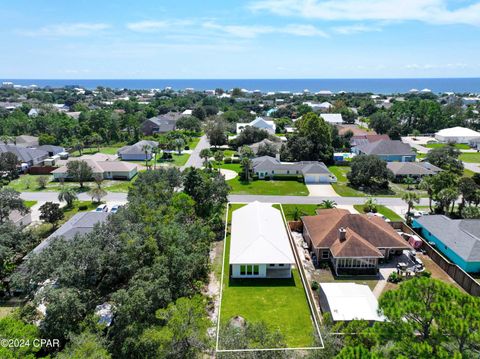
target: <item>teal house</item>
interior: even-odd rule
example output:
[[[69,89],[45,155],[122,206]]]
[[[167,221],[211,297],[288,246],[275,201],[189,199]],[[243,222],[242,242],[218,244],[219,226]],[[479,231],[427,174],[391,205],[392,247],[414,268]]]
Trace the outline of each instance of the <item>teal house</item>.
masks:
[[[414,162],[416,159],[416,154],[409,145],[398,140],[381,139],[383,140],[380,140],[359,145],[352,148],[352,151],[357,154],[374,155],[387,162]]]
[[[465,220],[457,219],[453,220],[443,215],[429,215],[414,219],[412,226],[415,229],[430,243],[434,243],[435,247],[451,261],[467,272],[473,273],[480,272],[480,219],[471,219]]]

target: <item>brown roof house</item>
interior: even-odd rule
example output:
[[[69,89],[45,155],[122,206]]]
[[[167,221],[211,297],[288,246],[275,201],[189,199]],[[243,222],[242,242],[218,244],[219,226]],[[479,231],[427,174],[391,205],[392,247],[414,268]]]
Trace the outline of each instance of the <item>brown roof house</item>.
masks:
[[[319,260],[324,261],[330,261],[337,275],[344,274],[374,274],[378,272],[378,264],[380,260],[388,260],[393,254],[398,253],[405,249],[411,249],[408,243],[386,222],[381,217],[364,214],[351,214],[348,210],[340,209],[317,210],[317,215],[302,217],[304,238]]]

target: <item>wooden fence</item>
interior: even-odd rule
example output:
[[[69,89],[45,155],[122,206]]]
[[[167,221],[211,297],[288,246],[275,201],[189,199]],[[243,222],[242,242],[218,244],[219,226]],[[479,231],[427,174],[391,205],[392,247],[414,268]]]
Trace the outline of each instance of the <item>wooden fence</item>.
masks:
[[[480,296],[480,283],[457,265],[451,262],[439,252],[436,248],[431,245],[427,241],[411,228],[402,222],[391,222],[391,224],[394,228],[410,234],[417,234],[423,241],[422,247],[431,259],[453,279],[459,285],[468,293],[475,296]]]

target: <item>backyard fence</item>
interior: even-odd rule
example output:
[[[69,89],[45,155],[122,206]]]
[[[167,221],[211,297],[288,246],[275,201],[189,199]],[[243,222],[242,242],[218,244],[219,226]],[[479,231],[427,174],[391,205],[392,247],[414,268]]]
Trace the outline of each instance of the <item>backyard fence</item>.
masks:
[[[49,174],[54,170],[58,168],[59,167],[47,166],[33,166],[29,168],[28,169],[28,173],[32,175],[45,175]]]
[[[391,222],[390,224],[396,229],[406,233],[418,235],[423,242],[422,247],[431,259],[453,279],[459,285],[468,293],[475,296],[480,296],[480,284],[471,276],[461,268],[455,264],[451,262],[439,252],[436,248],[431,245],[422,237],[411,228],[402,222]]]

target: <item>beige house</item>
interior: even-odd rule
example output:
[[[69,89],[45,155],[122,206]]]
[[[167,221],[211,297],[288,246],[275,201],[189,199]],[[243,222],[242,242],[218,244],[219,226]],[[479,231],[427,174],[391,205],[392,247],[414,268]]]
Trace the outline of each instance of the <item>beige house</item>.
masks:
[[[97,161],[86,159],[81,161],[83,161],[87,163],[92,170],[94,176],[97,175],[101,175],[104,179],[115,180],[130,180],[137,174],[138,170],[137,165],[130,163],[123,162],[117,161]],[[51,172],[55,180],[68,179],[67,166],[63,166]]]

